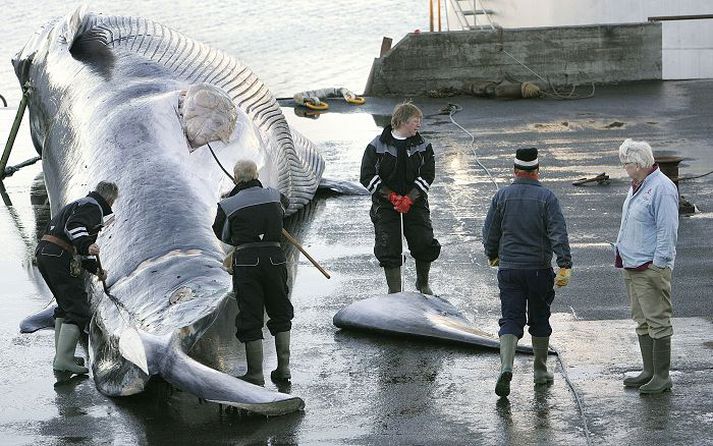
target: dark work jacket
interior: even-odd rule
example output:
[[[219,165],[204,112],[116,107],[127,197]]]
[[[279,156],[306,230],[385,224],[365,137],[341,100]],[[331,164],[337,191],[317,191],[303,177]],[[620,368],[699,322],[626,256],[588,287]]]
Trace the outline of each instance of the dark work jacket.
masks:
[[[556,256],[556,262],[559,267],[572,268],[572,262],[566,225],[557,197],[550,190],[542,186],[538,180],[527,178],[516,178],[512,184],[497,191],[494,196],[483,227],[483,242],[486,256],[491,259],[499,257],[499,269],[541,269],[550,268],[553,251]]]
[[[283,225],[284,210],[289,204],[287,198],[275,189],[263,187],[258,179],[236,185],[226,198],[219,203],[216,217],[213,226],[213,230],[217,237],[225,242],[236,246],[244,243],[263,242],[280,242]]]
[[[90,192],[87,196],[70,203],[61,209],[49,222],[44,233],[61,239],[76,248],[78,254],[85,257],[81,260],[84,267],[91,272],[96,272],[96,261],[93,256],[88,256],[88,247],[96,241],[98,234],[103,227],[104,218],[114,212],[104,198],[96,192]]]
[[[430,187],[435,177],[435,163],[434,154],[431,144],[424,141],[420,134],[410,137],[405,140],[398,140],[393,137],[391,124],[384,128],[381,135],[377,137],[368,144],[363,156],[361,166],[360,182],[368,189],[374,199],[383,199],[380,189],[385,186],[401,195],[407,195],[414,187],[419,189],[422,199],[426,199]]]

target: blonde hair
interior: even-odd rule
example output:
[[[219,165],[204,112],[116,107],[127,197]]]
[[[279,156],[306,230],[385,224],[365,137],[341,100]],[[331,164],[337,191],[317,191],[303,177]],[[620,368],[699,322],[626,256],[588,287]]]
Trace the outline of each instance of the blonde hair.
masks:
[[[258,177],[257,165],[253,160],[244,159],[236,162],[233,170],[234,174],[234,180],[235,184],[246,182],[257,179]]]
[[[654,157],[650,145],[644,141],[635,141],[628,137],[619,147],[619,156],[620,160],[623,164],[630,163],[634,164],[642,168],[650,168],[654,163]]]
[[[416,106],[410,102],[404,102],[396,105],[393,111],[391,119],[391,126],[395,129],[405,123],[410,119],[415,116],[422,118],[423,114],[421,110]]]

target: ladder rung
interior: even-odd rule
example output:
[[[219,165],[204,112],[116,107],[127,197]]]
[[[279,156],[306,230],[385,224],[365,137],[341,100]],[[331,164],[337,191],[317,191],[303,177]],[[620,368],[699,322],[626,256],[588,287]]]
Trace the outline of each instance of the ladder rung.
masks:
[[[483,9],[479,9],[474,11],[472,9],[470,10],[463,10],[463,15],[467,16],[478,15],[492,15],[493,11],[488,9],[484,10]]]

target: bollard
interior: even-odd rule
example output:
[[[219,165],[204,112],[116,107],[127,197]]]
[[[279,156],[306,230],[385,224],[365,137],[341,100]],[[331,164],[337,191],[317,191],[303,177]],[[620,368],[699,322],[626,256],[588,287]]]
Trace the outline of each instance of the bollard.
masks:
[[[680,195],[679,182],[679,164],[683,159],[682,157],[670,155],[654,155],[654,160],[658,165],[660,170],[675,184],[679,194],[679,214],[691,214],[695,212],[695,206]]]

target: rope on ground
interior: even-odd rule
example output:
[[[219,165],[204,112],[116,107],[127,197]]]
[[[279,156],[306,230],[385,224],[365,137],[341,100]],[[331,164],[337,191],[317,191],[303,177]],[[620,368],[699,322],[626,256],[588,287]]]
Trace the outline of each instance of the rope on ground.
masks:
[[[574,95],[577,86],[573,85],[571,89],[568,93],[564,93],[557,90],[551,83],[518,59],[510,53],[504,49],[501,51],[511,58],[517,63],[522,66],[548,85],[548,86],[551,91],[541,90],[541,94],[554,99],[563,100],[570,100],[587,99],[593,97],[595,92],[595,87],[594,83],[591,83],[592,90],[589,94],[576,96]]]
[[[562,374],[567,384],[574,396],[582,422],[586,440],[588,446],[592,444],[591,433],[588,426],[586,415],[584,411],[584,407],[580,396],[578,392],[569,378],[567,371],[567,369],[561,354],[558,350],[550,345],[550,347],[556,354],[559,363],[562,370]]]
[[[713,171],[711,171],[700,175],[683,177],[679,177],[677,180],[677,181],[681,181],[699,178],[704,177],[713,173]]]
[[[473,134],[456,122],[453,116],[464,108],[457,104],[448,104],[448,106],[444,108],[444,111],[448,112],[451,122],[467,134],[471,139],[470,143],[472,152],[475,158],[476,162],[486,173],[494,185],[497,192],[499,186],[495,179],[486,166],[482,164],[478,157],[477,152],[478,148],[475,142],[475,138]]]

